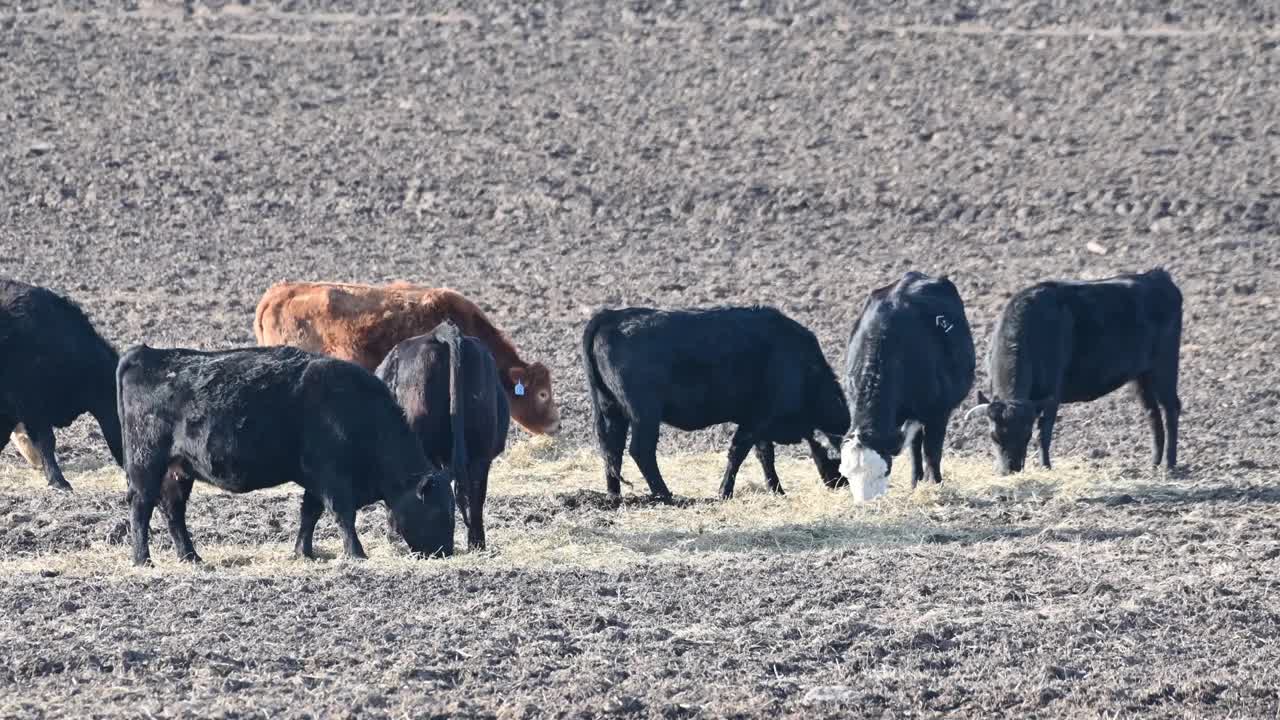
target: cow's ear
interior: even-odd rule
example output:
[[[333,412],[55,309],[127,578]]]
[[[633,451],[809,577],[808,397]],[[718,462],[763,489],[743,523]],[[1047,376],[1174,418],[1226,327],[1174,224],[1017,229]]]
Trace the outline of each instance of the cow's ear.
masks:
[[[986,405],[990,404],[990,399],[980,390],[978,390],[977,395],[978,405]]]
[[[523,368],[513,367],[508,372],[509,379],[512,385],[514,394],[519,397],[525,395],[527,391],[526,385],[527,381],[525,370]]]

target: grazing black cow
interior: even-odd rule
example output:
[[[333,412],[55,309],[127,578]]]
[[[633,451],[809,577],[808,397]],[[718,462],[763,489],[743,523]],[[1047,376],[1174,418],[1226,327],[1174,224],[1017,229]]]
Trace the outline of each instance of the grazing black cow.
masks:
[[[783,493],[774,465],[774,444],[807,441],[824,483],[833,488],[842,482],[835,462],[814,436],[822,431],[836,448],[851,421],[842,390],[813,333],[775,309],[767,307],[731,307],[688,311],[661,311],[645,307],[598,311],[589,321],[583,335],[584,359],[600,449],[606,463],[606,487],[611,496],[620,495],[622,453],[631,428],[630,454],[646,479],[652,496],[669,503],[671,495],[660,473],[655,456],[661,423],[691,431],[730,421],[736,425],[720,490],[722,498],[732,497],[737,470],[753,446],[772,492]]]
[[[912,488],[924,477],[935,483],[941,483],[940,463],[948,420],[970,391],[975,378],[976,360],[974,344],[961,298],[954,284],[944,276],[936,279],[915,271],[906,273],[898,282],[872,291],[852,332],[846,359],[845,389],[852,416],[851,432],[842,445],[840,473],[848,479],[856,499],[865,501],[885,492],[893,457],[900,452],[911,434]]]
[[[454,501],[446,478],[431,468],[388,388],[370,373],[353,364],[288,347],[253,348],[216,352],[181,349],[153,349],[143,345],[128,350],[119,362],[117,374],[119,413],[124,431],[125,466],[129,487],[134,564],[149,563],[148,534],[152,510],[160,502],[180,560],[199,561],[185,522],[186,503],[195,478],[236,494],[294,482],[304,487],[295,552],[311,558],[314,528],[325,507],[334,515],[344,538],[346,557],[366,557],[355,530],[356,510],[380,500],[388,505],[390,524],[416,553],[452,555]]]
[[[1041,465],[1050,467],[1050,442],[1060,404],[1093,401],[1131,382],[1146,412],[1153,437],[1153,464],[1159,466],[1163,455],[1168,469],[1175,468],[1178,424],[1181,406],[1177,391],[1182,320],[1182,295],[1169,274],[1161,268],[1094,281],[1040,283],[1017,293],[1006,306],[992,334],[988,357],[991,399],[979,392],[979,403],[965,417],[985,411],[992,423],[1000,473],[1022,471],[1033,425],[1038,419]]]
[[[12,435],[20,451],[34,467],[42,467],[49,485],[59,489],[71,489],[56,461],[54,427],[65,428],[86,411],[95,417],[117,465],[122,463],[120,424],[116,413],[115,385],[116,351],[96,331],[81,309],[70,301],[46,289],[10,280],[0,280],[0,451]]]
[[[476,338],[462,336],[456,324],[446,321],[427,334],[407,339],[395,345],[374,372],[389,386],[402,407],[430,462],[449,469],[454,479],[454,493],[465,524],[468,528],[468,548],[485,548],[483,507],[487,493],[488,474],[493,460],[504,450],[510,423],[508,400],[492,353]]]

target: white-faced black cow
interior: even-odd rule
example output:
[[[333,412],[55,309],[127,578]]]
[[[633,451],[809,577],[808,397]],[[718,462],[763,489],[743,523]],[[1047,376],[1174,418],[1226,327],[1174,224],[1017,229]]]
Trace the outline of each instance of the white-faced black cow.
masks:
[[[101,338],[80,308],[70,301],[46,289],[10,280],[0,280],[0,450],[6,445],[12,433],[19,450],[33,466],[42,467],[49,485],[59,489],[71,489],[56,461],[54,427],[65,428],[86,411],[95,417],[116,463],[122,463],[120,424],[116,413],[115,372],[118,355],[111,345]]]
[[[1163,455],[1167,468],[1175,468],[1177,434],[1181,405],[1177,392],[1182,321],[1182,295],[1168,273],[1161,268],[1095,281],[1040,283],[1017,293],[1006,306],[992,334],[988,357],[991,398],[979,392],[979,403],[966,416],[984,412],[992,422],[999,472],[1006,473],[1022,470],[1034,423],[1038,420],[1041,464],[1050,468],[1050,442],[1060,404],[1093,401],[1131,382],[1146,412],[1153,437],[1153,464],[1159,465]]]
[[[375,374],[389,386],[404,410],[412,429],[419,439],[429,462],[448,468],[454,479],[455,498],[468,532],[468,548],[481,549],[485,547],[483,512],[490,467],[494,459],[504,450],[510,424],[509,405],[493,354],[476,338],[462,335],[457,326],[447,320],[428,334],[407,339],[395,345],[377,368]]]
[[[387,505],[390,523],[413,551],[429,555],[453,553],[454,502],[447,478],[430,466],[388,388],[370,373],[351,363],[287,347],[256,348],[214,352],[179,349],[154,349],[144,346],[132,347],[120,360],[117,373],[119,415],[122,420],[134,563],[149,563],[148,534],[153,508],[160,502],[180,560],[199,561],[185,522],[186,501],[195,478],[236,494],[294,482],[304,487],[295,552],[311,558],[314,527],[326,506],[333,514],[343,535],[346,557],[366,557],[355,530],[356,509],[382,500]]]
[[[953,283],[944,276],[936,279],[917,272],[907,272],[897,283],[872,291],[851,334],[846,360],[845,388],[852,416],[851,434],[842,445],[840,473],[848,479],[856,499],[865,500],[886,492],[892,458],[901,451],[910,434],[912,458],[912,488],[924,477],[936,483],[941,482],[940,463],[948,421],[955,408],[961,404],[973,385],[976,367],[975,350],[962,299]]]
[[[783,493],[774,465],[774,443],[808,442],[823,481],[833,488],[842,482],[835,462],[814,436],[821,431],[835,445],[848,428],[851,419],[841,388],[813,333],[773,307],[732,307],[687,311],[661,311],[644,307],[598,311],[587,324],[583,338],[584,358],[599,445],[606,464],[606,488],[612,496],[620,495],[622,454],[631,428],[630,452],[655,498],[669,502],[671,495],[659,471],[655,456],[661,423],[688,431],[723,423],[736,423],[720,491],[722,498],[732,497],[737,470],[753,446],[763,467],[770,491]]]

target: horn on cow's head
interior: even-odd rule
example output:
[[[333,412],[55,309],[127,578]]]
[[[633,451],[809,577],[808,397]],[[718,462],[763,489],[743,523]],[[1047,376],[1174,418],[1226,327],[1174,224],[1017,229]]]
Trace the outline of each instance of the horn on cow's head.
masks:
[[[990,405],[990,403],[982,403],[971,408],[963,417],[963,422],[968,422],[973,416],[986,410]]]

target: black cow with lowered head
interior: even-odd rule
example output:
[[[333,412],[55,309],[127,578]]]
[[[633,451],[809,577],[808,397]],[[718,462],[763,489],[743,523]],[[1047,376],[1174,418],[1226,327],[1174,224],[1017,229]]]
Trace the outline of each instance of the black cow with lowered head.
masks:
[[[87,411],[95,417],[116,463],[122,464],[121,433],[116,408],[115,372],[118,356],[114,348],[100,336],[78,305],[44,288],[0,278],[0,451],[12,435],[21,453],[34,467],[42,467],[50,487],[71,490],[56,460],[54,428],[65,428]]]
[[[325,507],[332,512],[343,535],[345,556],[355,559],[367,557],[354,529],[357,509],[379,501],[387,504],[390,524],[416,553],[451,555],[453,550],[454,502],[447,478],[430,466],[389,389],[372,374],[353,364],[284,346],[209,352],[184,349],[153,349],[144,345],[131,348],[120,360],[117,373],[119,415],[122,420],[134,564],[149,563],[148,534],[153,508],[160,503],[180,560],[199,561],[185,522],[186,503],[195,478],[236,494],[294,482],[304,487],[295,552],[311,558],[314,529]]]
[[[1008,303],[993,331],[988,356],[991,398],[979,392],[979,403],[966,416],[985,412],[991,422],[1000,473],[1017,472],[1023,468],[1033,425],[1038,422],[1041,465],[1050,467],[1050,443],[1060,404],[1090,402],[1130,383],[1148,416],[1153,439],[1153,464],[1159,466],[1163,457],[1169,470],[1176,466],[1176,443],[1181,405],[1177,392],[1182,321],[1182,294],[1169,274],[1160,267],[1146,272],[1093,281],[1053,281],[1039,283],[1016,294]]]
[[[406,414],[411,428],[418,438],[429,462],[448,469],[453,477],[456,502],[468,530],[468,548],[483,549],[486,543],[483,521],[483,507],[487,493],[488,476],[492,462],[504,450],[510,423],[508,400],[492,353],[476,338],[463,335],[453,321],[446,321],[429,333],[407,339],[395,345],[374,373],[389,386]]]
[[[976,352],[962,300],[955,285],[945,277],[933,278],[912,270],[895,283],[872,291],[852,331],[846,358],[845,390],[852,415],[851,432],[842,445],[840,473],[848,479],[856,500],[868,500],[886,491],[892,460],[910,438],[912,458],[912,489],[924,477],[935,483],[942,482],[940,463],[949,417],[969,393],[975,379]]]
[[[820,431],[837,448],[851,421],[842,390],[813,333],[776,309],[765,307],[726,307],[703,310],[665,311],[640,307],[598,311],[587,324],[583,337],[584,358],[599,445],[606,464],[606,487],[611,496],[620,495],[622,453],[631,429],[630,453],[655,498],[668,502],[672,497],[655,461],[660,425],[664,423],[689,432],[722,423],[736,423],[720,490],[723,499],[732,497],[737,471],[748,453],[754,448],[772,492],[783,493],[774,464],[774,444],[807,441],[822,479],[831,488],[842,483],[835,462],[814,435]]]

